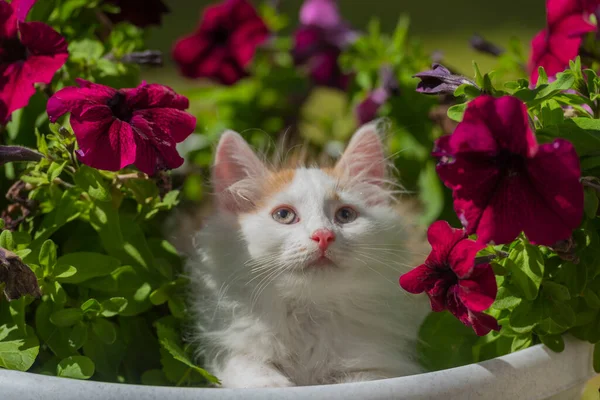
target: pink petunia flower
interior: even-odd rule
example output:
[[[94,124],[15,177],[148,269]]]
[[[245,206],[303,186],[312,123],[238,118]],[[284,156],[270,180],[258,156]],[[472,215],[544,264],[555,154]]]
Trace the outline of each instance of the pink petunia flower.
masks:
[[[252,60],[258,46],[267,40],[270,35],[269,29],[253,7],[247,0],[224,0],[221,4],[208,7],[205,11],[199,26],[195,33],[179,40],[175,45],[173,51],[173,57],[183,75],[192,78],[208,77],[227,85],[231,85],[247,75],[246,69]]]
[[[432,247],[432,251],[423,264],[401,276],[399,281],[402,288],[411,293],[416,294],[425,292],[429,297],[432,310],[436,312],[447,310],[457,317],[462,323],[473,328],[477,335],[483,336],[491,331],[500,329],[496,320],[483,312],[491,306],[495,300],[497,292],[496,280],[490,264],[475,264],[475,257],[477,252],[484,248],[485,244],[469,240],[464,230],[451,228],[447,221],[437,221],[428,228],[428,240]]]
[[[307,65],[312,80],[319,85],[345,89],[349,82],[350,76],[342,71],[338,64],[338,59],[343,49],[356,40],[357,35],[340,16],[335,0],[306,0],[303,5],[300,14],[301,25],[294,34],[294,46],[292,53],[296,65]]]
[[[128,21],[135,25],[143,28],[152,25],[160,25],[162,20],[162,15],[168,13],[169,9],[162,0],[106,0],[107,2],[119,7],[120,12],[116,14],[107,14],[108,17],[112,22],[117,23],[123,21]]]
[[[571,143],[560,138],[551,143],[539,145],[530,127],[526,106],[517,98],[506,96],[499,98],[480,96],[468,104],[463,120],[452,134],[438,139],[434,153],[440,160],[437,167],[438,174],[446,186],[453,190],[454,209],[469,234],[477,233],[479,240],[485,243],[492,241],[498,244],[510,243],[523,231],[532,243],[550,246],[571,236],[572,230],[578,227],[583,215],[583,188],[579,181],[581,172],[578,157]]]
[[[548,26],[534,37],[531,44],[532,50],[529,64],[529,68],[531,73],[530,80],[532,84],[536,84],[538,77],[538,68],[543,66],[548,76],[552,78],[559,72],[563,71],[569,66],[569,62],[577,57],[585,34],[595,31],[597,27],[590,22],[590,15],[600,6],[600,0],[546,0]]]
[[[176,149],[176,143],[182,142],[195,130],[196,118],[183,111],[190,106],[187,98],[177,94],[171,89],[163,85],[143,83],[136,88],[118,90],[77,78],[78,87],[68,87],[59,91],[48,100],[47,109],[50,121],[54,122],[65,113],[71,112],[70,122],[80,148],[78,155],[82,163],[98,169],[116,171],[132,164],[145,173],[152,175],[158,170],[178,168],[183,162]]]
[[[35,92],[34,83],[50,83],[56,71],[64,65],[68,57],[67,44],[63,37],[46,24],[39,22],[24,22],[28,13],[35,1],[29,0],[14,0],[10,3],[0,0],[0,123],[9,122],[12,112],[27,105],[31,97]]]

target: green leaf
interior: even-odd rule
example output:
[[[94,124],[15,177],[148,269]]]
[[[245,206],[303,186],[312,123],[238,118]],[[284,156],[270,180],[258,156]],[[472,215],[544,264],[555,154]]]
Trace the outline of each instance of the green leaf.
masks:
[[[536,134],[547,141],[560,137],[567,139],[573,144],[577,152],[580,157],[597,154],[600,150],[600,120],[596,119],[580,117],[565,120],[561,125],[550,127],[545,127],[537,132]]]
[[[53,183],[54,179],[58,178],[67,164],[68,162],[67,163],[66,161],[61,164],[55,163],[57,162],[52,162],[48,170],[48,180]]]
[[[544,275],[544,261],[543,256],[538,247],[532,245],[519,242],[510,253],[508,259],[513,263],[507,262],[507,265],[510,269],[512,273],[512,282],[518,286],[522,291],[527,300],[533,300],[537,297],[539,288]]]
[[[471,328],[465,326],[451,314],[448,312],[441,312],[439,313],[430,313],[420,327],[417,344],[417,352],[420,363],[429,371],[433,371],[470,364],[474,362],[472,349],[479,338],[475,334]]]
[[[517,296],[514,292],[507,287],[503,287],[498,288],[497,296],[495,301],[492,306],[492,308],[500,310],[511,309],[515,307],[521,302],[521,298]]]
[[[594,347],[593,356],[593,366],[594,370],[596,373],[600,373],[600,343],[596,343]]]
[[[77,355],[76,349],[69,344],[70,328],[62,328],[57,326],[50,322],[50,315],[54,312],[53,307],[54,305],[49,301],[44,301],[36,308],[35,321],[36,331],[42,341],[44,341],[52,351],[55,354],[61,359],[73,355]]]
[[[101,302],[102,310],[101,315],[105,317],[112,317],[122,312],[126,309],[128,302],[125,298],[121,297],[117,297]]]
[[[92,328],[97,337],[102,341],[107,344],[113,344],[117,337],[117,332],[114,324],[107,320],[103,318],[98,318],[92,322]]]
[[[460,103],[462,104],[458,104],[451,107],[447,110],[447,114],[450,119],[457,122],[462,122],[463,117],[467,107],[467,103]]]
[[[16,324],[9,328],[5,325],[0,327],[0,367],[13,370],[26,371],[30,369],[34,362],[39,352],[39,341],[34,331],[30,326],[26,326],[26,335],[22,335]]]
[[[87,324],[81,322],[74,325],[69,336],[69,343],[71,347],[77,350],[81,348],[87,339],[88,332],[88,328]]]
[[[559,325],[568,328],[573,327],[576,321],[576,317],[575,313],[572,308],[568,304],[560,302],[553,302],[551,306],[550,313],[551,319]]]
[[[435,221],[440,215],[444,206],[444,194],[440,180],[437,175],[435,167],[435,162],[429,161],[421,170],[419,177],[419,196],[424,207],[424,211],[421,215],[420,222],[425,225],[428,225]]]
[[[87,62],[93,61],[101,58],[104,52],[104,47],[102,43],[96,40],[88,39],[81,39],[83,40],[71,41],[69,44],[68,51],[69,49],[69,55],[72,60],[79,60]]]
[[[563,338],[561,335],[541,335],[540,338],[541,342],[549,348],[555,352],[561,352],[564,350],[565,346]]]
[[[584,298],[586,303],[590,308],[595,309],[600,309],[600,299],[596,293],[589,288],[586,288],[584,292]]]
[[[511,347],[511,352],[514,352],[530,347],[532,343],[532,338],[531,334],[525,334],[527,335],[518,336],[514,337],[513,340]]]
[[[142,384],[146,385],[155,386],[169,386],[170,384],[169,380],[166,378],[165,374],[162,370],[158,369],[149,370],[144,372],[141,377]]]
[[[15,243],[12,234],[12,232],[8,230],[3,230],[0,234],[0,247],[1,247],[7,250],[11,251],[15,249]]]
[[[55,266],[57,257],[56,252],[56,247],[54,243],[50,240],[46,240],[42,245],[39,255],[39,263],[44,269],[47,275],[51,275],[53,267]]]
[[[91,378],[94,374],[95,370],[95,366],[93,362],[90,358],[83,356],[72,356],[61,360],[57,367],[57,376],[62,377],[76,379],[83,379],[83,380]]]
[[[599,202],[598,196],[596,190],[588,187],[589,188],[585,188],[584,195],[585,193],[584,204],[584,208],[586,216],[591,219],[595,218],[598,210]]]
[[[544,317],[543,306],[539,301],[533,302],[526,301],[524,300],[514,309],[510,315],[510,325],[513,330],[518,333],[526,333],[531,331],[535,326],[539,324]]]
[[[118,377],[118,371],[124,357],[126,348],[123,342],[118,338],[111,344],[107,344],[99,338],[93,330],[88,333],[88,337],[83,347],[83,354],[91,359],[94,363],[99,378],[106,381],[117,381]]]
[[[71,326],[82,320],[83,316],[82,310],[78,308],[67,308],[55,312],[50,315],[50,321],[55,325],[61,327],[66,327]]]
[[[96,314],[101,312],[102,311],[102,307],[100,303],[95,299],[89,299],[83,303],[80,308],[85,313]]]
[[[83,164],[80,169],[75,174],[74,178],[76,185],[85,191],[93,198],[99,201],[106,202],[111,201],[111,194],[108,186],[101,174],[96,170]]]
[[[50,298],[56,305],[61,306],[65,304],[67,300],[67,295],[61,284],[55,281],[52,281],[42,286],[42,293],[47,294],[51,297]]]
[[[108,275],[117,269],[120,265],[119,259],[99,253],[85,252],[66,253],[57,260],[58,267],[73,267],[77,273],[68,276],[56,277],[59,282],[77,284],[88,280],[92,278]]]
[[[571,298],[569,291],[567,287],[557,283],[550,281],[544,281],[542,285],[543,290],[545,295],[549,296],[551,298],[556,301],[563,301],[570,300]]]

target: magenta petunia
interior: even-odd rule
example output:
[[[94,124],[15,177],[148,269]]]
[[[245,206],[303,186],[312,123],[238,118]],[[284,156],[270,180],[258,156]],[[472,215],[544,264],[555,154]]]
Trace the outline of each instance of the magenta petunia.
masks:
[[[173,51],[173,57],[183,75],[192,78],[208,77],[227,85],[231,85],[247,75],[247,68],[254,57],[257,48],[270,37],[269,29],[251,4],[246,0],[226,0],[221,3],[207,8],[195,33],[181,39],[175,44]]]
[[[28,13],[35,1],[29,0],[14,0],[10,3],[0,0],[0,123],[9,122],[12,112],[27,105],[31,97],[35,92],[34,83],[50,83],[56,71],[64,65],[68,57],[67,44],[63,37],[46,24],[39,22],[24,22]]]
[[[178,168],[183,162],[176,149],[176,144],[187,138],[195,130],[196,118],[184,111],[190,106],[187,98],[177,94],[170,88],[162,85],[143,83],[136,88],[118,90],[77,78],[78,87],[68,87],[59,91],[48,100],[47,109],[50,121],[54,122],[65,113],[71,113],[70,121],[80,149],[78,153],[79,159],[85,164],[98,169],[117,171],[129,165],[134,165],[143,172],[152,175],[158,170]]]
[[[597,26],[590,22],[590,15],[600,6],[600,0],[547,0],[546,6],[548,26],[536,35],[531,42],[532,49],[529,64],[531,84],[536,84],[538,77],[538,67],[544,67],[546,74],[551,78],[568,67],[570,61],[575,59],[579,53],[584,35],[597,30]]]
[[[476,264],[475,259],[477,252],[484,248],[485,244],[470,240],[464,230],[451,228],[447,221],[437,221],[428,228],[428,240],[432,247],[432,251],[423,264],[400,277],[400,284],[402,288],[411,293],[416,294],[425,292],[429,297],[432,310],[436,312],[447,310],[457,317],[462,323],[473,328],[477,335],[484,336],[492,330],[500,330],[497,321],[492,317],[482,312],[490,307],[495,300],[497,292],[497,286],[495,276],[489,263]]]
[[[160,25],[162,20],[162,15],[168,13],[169,9],[162,0],[106,0],[106,2],[117,6],[121,10],[116,14],[106,14],[112,22],[117,23],[123,21],[127,21],[135,25],[143,28],[152,25]]]
[[[340,16],[335,0],[306,0],[300,12],[301,25],[294,34],[294,46],[292,53],[296,65],[306,65],[312,80],[318,85],[346,89],[351,76],[342,71],[338,63],[338,59],[343,49],[356,40],[357,35]]]
[[[454,209],[469,234],[477,233],[479,241],[500,244],[511,243],[523,231],[532,243],[550,246],[561,240],[567,239],[580,224],[583,214],[583,189],[581,184],[579,159],[571,143],[560,138],[551,143],[538,145],[529,123],[526,106],[517,98],[506,96],[499,98],[480,96],[468,104],[463,120],[452,134],[438,139],[433,155],[440,158],[437,168],[438,174],[447,187],[453,190]]]

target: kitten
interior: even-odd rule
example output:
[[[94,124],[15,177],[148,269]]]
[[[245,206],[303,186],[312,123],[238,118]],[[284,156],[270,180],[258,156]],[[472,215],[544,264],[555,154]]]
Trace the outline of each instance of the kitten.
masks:
[[[192,280],[192,312],[197,319],[197,337],[208,370],[220,378],[223,387],[233,388],[294,386],[370,380],[413,374],[421,372],[415,357],[417,330],[428,309],[422,299],[408,296],[398,286],[398,275],[421,262],[414,259],[409,226],[393,206],[391,192],[386,186],[386,161],[382,144],[374,125],[367,125],[356,133],[334,169],[307,168],[272,170],[266,167],[237,132],[225,132],[217,147],[213,176],[218,211],[206,220],[195,241],[198,245],[197,256],[188,261],[187,272]]]

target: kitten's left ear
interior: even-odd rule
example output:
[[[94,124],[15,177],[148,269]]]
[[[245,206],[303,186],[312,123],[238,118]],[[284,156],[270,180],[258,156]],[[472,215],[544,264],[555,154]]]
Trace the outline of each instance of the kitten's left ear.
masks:
[[[386,165],[384,148],[377,127],[375,123],[370,123],[360,128],[353,136],[348,146],[335,167],[335,171],[339,176],[343,176],[353,180],[381,185],[386,173]]]

